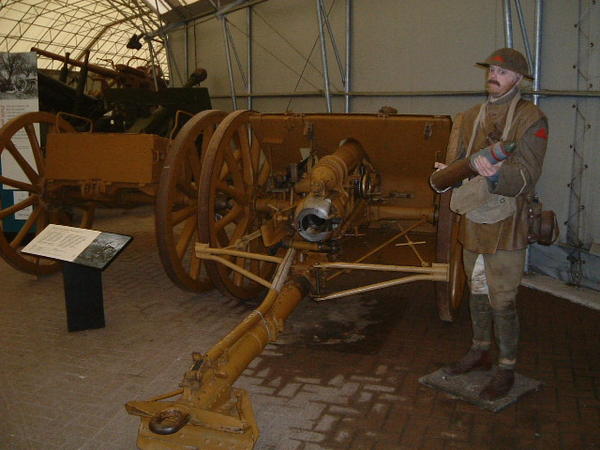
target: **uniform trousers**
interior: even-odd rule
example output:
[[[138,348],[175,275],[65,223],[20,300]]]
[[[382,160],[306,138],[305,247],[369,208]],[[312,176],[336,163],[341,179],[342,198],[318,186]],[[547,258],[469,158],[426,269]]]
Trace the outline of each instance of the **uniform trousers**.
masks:
[[[483,258],[489,294],[470,294],[470,308],[473,332],[473,349],[488,350],[491,346],[493,330],[499,351],[499,367],[507,369],[514,369],[517,358],[517,350],[519,338],[519,321],[516,306],[516,296],[524,271],[526,249],[519,250],[498,250],[492,254],[482,254]],[[471,285],[471,276],[479,253],[463,249],[463,262],[469,285]]]

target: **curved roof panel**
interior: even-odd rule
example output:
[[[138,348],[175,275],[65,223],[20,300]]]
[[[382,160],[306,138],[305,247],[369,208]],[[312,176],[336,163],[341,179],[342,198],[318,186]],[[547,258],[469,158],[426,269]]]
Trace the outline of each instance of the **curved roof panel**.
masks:
[[[89,62],[109,68],[116,64],[127,64],[135,67],[150,64],[152,52],[164,73],[168,73],[167,60],[163,37],[156,31],[161,29],[162,24],[157,11],[163,12],[166,8],[180,6],[182,2],[174,0],[0,0],[0,52],[26,52],[35,47],[63,56],[68,51],[71,58],[83,61],[86,50],[90,50]],[[38,68],[59,70],[63,63],[41,56],[38,60]],[[142,45],[140,49],[127,48],[127,45],[134,33]]]

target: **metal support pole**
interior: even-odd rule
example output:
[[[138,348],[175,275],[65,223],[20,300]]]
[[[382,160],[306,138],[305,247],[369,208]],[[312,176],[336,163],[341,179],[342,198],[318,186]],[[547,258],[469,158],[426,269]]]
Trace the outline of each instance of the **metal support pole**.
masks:
[[[326,11],[323,3],[321,3],[322,10],[321,11],[323,19],[325,25],[331,41],[334,53],[342,81],[343,84],[345,84],[345,76],[341,59],[340,55],[335,38],[329,20],[328,15]]]
[[[330,90],[330,84],[328,70],[328,65],[327,54],[324,30],[324,21],[322,15],[323,9],[321,0],[316,0],[317,11],[319,27],[319,32],[321,47],[321,52],[323,69],[324,87],[327,108],[327,112],[330,113],[332,112],[332,108]]]
[[[151,58],[151,67],[155,91],[158,92],[158,84],[157,80],[156,67],[158,64],[152,43],[150,39],[147,41],[148,45],[149,51]],[[167,54],[167,59],[169,60],[168,56]]]
[[[344,109],[345,113],[350,113],[351,107],[351,97],[349,93],[351,89],[351,55],[352,33],[352,0],[346,0],[345,7],[345,82],[344,86],[345,98],[345,105]]]
[[[523,41],[527,59],[530,68],[533,68],[533,63],[534,61],[532,56],[529,38],[526,24],[521,3],[521,0],[515,0],[515,4],[517,11],[518,18],[522,36]]]
[[[227,32],[230,45],[232,51],[241,77],[242,79],[243,85],[247,85],[247,81],[243,69],[235,44],[235,42],[231,33],[229,26],[227,26]]]
[[[227,27],[227,19],[224,15],[222,18],[222,25],[224,37],[224,41],[226,53],[227,65],[229,77],[230,87],[232,102],[233,109],[237,111],[237,100],[235,90],[234,79],[231,58],[229,40],[229,35]]]
[[[569,146],[572,153],[571,171],[569,183],[569,203],[568,216],[565,222],[566,228],[566,240],[569,250],[567,258],[569,265],[569,277],[572,284],[579,287],[583,278],[583,266],[584,260],[582,256],[584,249],[585,201],[583,188],[585,180],[587,166],[586,161],[586,148],[588,144],[588,129],[589,123],[586,114],[585,102],[575,101],[573,105],[575,116],[573,126],[574,132],[573,143]],[[589,19],[589,10],[586,11],[589,0],[579,0],[577,30],[577,59],[576,63],[577,75],[577,90],[585,89],[588,85],[590,74],[590,47],[592,23]],[[538,6],[536,2],[536,18],[538,14]]]
[[[247,109],[252,110],[253,106],[252,87],[253,65],[253,50],[252,46],[253,40],[253,34],[252,15],[253,9],[251,6],[247,8],[247,76]]]
[[[510,0],[503,0],[504,19],[505,47],[511,48],[513,47],[512,18],[511,7]]]
[[[534,78],[533,85],[534,91],[539,91],[541,83],[540,77],[541,75],[541,56],[542,34],[542,20],[543,0],[536,0],[535,11],[535,60],[533,69],[534,73],[533,74]],[[539,95],[533,95],[533,103],[537,105],[539,102]]]
[[[185,33],[184,51],[185,65],[185,80],[189,79],[189,37],[188,35],[189,31],[188,27],[189,23],[187,22],[186,21],[184,29]]]
[[[351,97],[382,98],[385,97],[402,97],[406,98],[427,97],[485,97],[487,93],[483,90],[463,91],[442,91],[351,91],[347,94]],[[568,90],[549,90],[545,89],[537,91],[529,89],[523,89],[522,93],[526,95],[533,95],[537,94],[544,97],[585,98],[600,98],[600,91]],[[323,90],[315,90],[313,91],[290,91],[253,93],[251,97],[256,98],[303,97],[323,97]],[[334,91],[330,93],[332,97],[345,97],[345,91]],[[216,93],[211,95],[211,98],[218,99],[229,98],[229,93],[228,95]],[[248,94],[242,93],[236,96],[246,98]]]

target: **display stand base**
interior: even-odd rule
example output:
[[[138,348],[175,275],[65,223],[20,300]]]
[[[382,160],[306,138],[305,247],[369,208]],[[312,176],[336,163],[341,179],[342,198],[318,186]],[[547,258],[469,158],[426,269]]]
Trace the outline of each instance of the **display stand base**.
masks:
[[[479,394],[487,384],[493,375],[496,368],[489,371],[474,371],[455,376],[449,376],[441,369],[420,378],[419,382],[429,387],[449,393],[479,407],[493,412],[497,412],[509,405],[519,400],[519,398],[528,393],[534,391],[538,390],[542,387],[542,382],[515,373],[515,381],[513,386],[509,393],[504,397],[493,401],[486,401],[479,398]]]
[[[96,268],[92,268],[68,262],[63,262],[63,276],[67,318],[67,324],[69,332],[101,328],[105,327],[105,323],[103,301],[102,278],[102,271]]]

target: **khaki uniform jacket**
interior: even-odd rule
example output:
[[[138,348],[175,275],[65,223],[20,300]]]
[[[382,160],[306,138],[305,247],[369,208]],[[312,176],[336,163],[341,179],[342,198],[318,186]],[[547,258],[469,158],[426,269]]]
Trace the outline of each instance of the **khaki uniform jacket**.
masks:
[[[488,188],[491,193],[516,198],[516,211],[514,215],[495,223],[483,224],[473,222],[461,215],[459,239],[465,249],[478,253],[494,253],[498,250],[519,250],[527,247],[528,222],[527,218],[528,204],[527,197],[534,193],[534,188],[542,170],[543,161],[547,146],[548,128],[547,120],[543,112],[531,102],[520,98],[515,111],[513,121],[506,142],[516,142],[516,150],[504,162],[498,173],[500,178],[494,183],[488,180]],[[511,99],[519,92],[517,88],[495,103],[488,103],[482,125],[478,128],[471,151],[473,153],[500,140],[503,132]],[[467,148],[478,113],[481,105],[477,105],[464,113],[459,132],[458,149],[459,159],[466,156]]]

